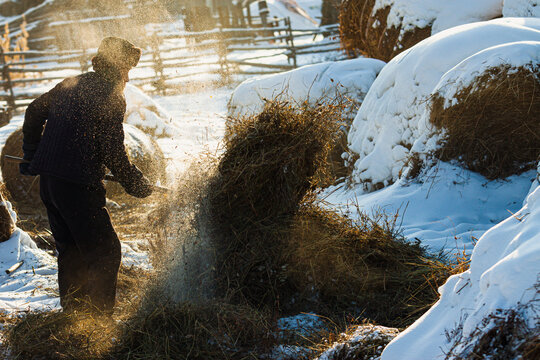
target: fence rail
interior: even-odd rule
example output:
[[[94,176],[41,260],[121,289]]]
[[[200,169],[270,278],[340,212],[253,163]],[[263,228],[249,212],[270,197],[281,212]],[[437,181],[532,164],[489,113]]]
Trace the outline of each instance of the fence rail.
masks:
[[[132,72],[131,81],[139,85],[151,85],[156,92],[163,93],[175,86],[174,81],[204,74],[217,74],[223,79],[227,79],[236,74],[252,75],[279,72],[296,68],[298,55],[312,54],[339,50],[339,43],[336,39],[338,31],[337,24],[315,29],[293,29],[287,17],[281,26],[261,28],[221,28],[200,32],[189,32],[155,33],[146,40],[150,45],[136,68]],[[91,67],[91,59],[97,49],[86,49],[69,51],[34,51],[0,52],[0,69],[2,76],[0,83],[0,101],[5,103],[11,108],[26,106],[30,101],[39,95],[39,91],[29,91],[28,84],[54,81],[68,77],[66,70],[74,73],[85,72]],[[325,41],[298,45],[294,42],[309,36],[314,37],[324,35]],[[245,53],[263,51],[250,56]],[[275,60],[280,56],[284,58],[280,61]]]

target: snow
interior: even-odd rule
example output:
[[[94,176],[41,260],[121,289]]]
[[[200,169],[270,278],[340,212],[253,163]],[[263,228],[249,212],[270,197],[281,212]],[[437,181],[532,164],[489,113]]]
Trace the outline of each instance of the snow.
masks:
[[[294,0],[266,0],[269,12],[268,21],[275,17],[279,18],[286,17],[290,17],[292,28],[297,29],[297,28],[306,29],[317,28],[318,22],[311,18],[307,12]],[[250,6],[251,14],[255,15],[259,14],[258,2],[253,2]]]
[[[535,188],[527,198],[523,208],[485,233],[479,240],[472,254],[470,269],[464,273],[452,276],[439,290],[441,298],[433,307],[411,326],[387,346],[382,355],[382,360],[403,359],[432,359],[443,358],[453,343],[445,336],[445,332],[457,329],[462,337],[466,337],[481,324],[482,319],[495,312],[506,309],[514,309],[538,300],[540,252],[540,188],[536,182]],[[539,325],[533,313],[525,314],[529,321],[528,327],[536,327],[537,331]]]
[[[361,103],[374,80],[385,64],[381,60],[361,58],[350,60],[331,62],[304,66],[290,71],[277,74],[251,78],[246,80],[235,89],[228,104],[229,116],[254,115],[263,109],[266,100],[271,100],[277,96],[293,103],[301,104],[305,102],[312,104],[326,97],[333,99],[338,94],[344,95],[350,98],[357,104]]]
[[[296,334],[303,336],[307,336],[314,332],[323,330],[325,327],[324,323],[321,317],[314,314],[308,313],[303,313],[292,316],[281,318],[277,320],[277,326],[281,333],[285,335],[289,332],[293,332]]]
[[[423,176],[423,181],[413,181],[402,178],[392,185],[378,191],[365,194],[360,187],[348,188],[344,186],[328,188],[322,196],[332,207],[355,216],[358,211],[370,214],[386,213],[392,215],[397,213],[400,217],[398,224],[404,236],[411,242],[418,240],[432,252],[436,253],[442,250],[450,255],[466,253],[470,255],[478,238],[487,230],[507,217],[510,212],[518,212],[536,174],[535,170],[503,180],[487,181],[483,176],[448,163],[440,162],[436,166],[428,170]]]
[[[179,129],[174,124],[171,116],[167,112],[140,89],[128,83],[124,91],[127,105],[126,107],[125,122],[141,129],[146,132],[152,132],[156,137],[172,136],[179,133]]]
[[[388,342],[396,336],[399,331],[394,328],[388,328],[383,326],[367,325],[363,325],[357,327],[351,335],[343,334],[342,335],[345,339],[345,341],[336,342],[328,349],[315,359],[318,360],[330,360],[334,359],[339,355],[341,357],[348,358],[348,356],[343,354],[343,352],[350,354],[349,356],[356,353],[360,354],[364,352],[360,351],[355,352],[355,348],[365,348],[368,352],[373,352],[373,347],[379,343],[384,343]],[[378,360],[379,356],[374,356],[369,358],[369,360]],[[382,351],[382,345],[375,349],[380,351]]]
[[[502,14],[505,17],[540,17],[540,0],[504,0]]]
[[[59,307],[59,300],[55,295],[58,291],[56,280],[57,267],[55,258],[46,252],[38,248],[28,234],[17,228],[9,240],[0,244],[0,311],[15,312],[34,310],[54,309]],[[6,274],[6,270],[20,261],[24,261],[23,265],[11,274]]]
[[[410,150],[424,154],[436,148],[437,138],[428,120],[429,114],[429,97],[442,86],[440,82],[444,75],[467,58],[493,46],[522,41],[540,41],[540,19],[505,18],[459,26],[436,34],[398,55],[385,66],[373,84],[365,98],[353,122],[348,138],[349,148],[358,158],[355,162],[351,182],[357,184],[362,183],[367,191],[373,190],[373,184],[381,183],[386,186],[396,181],[401,175],[404,165],[411,154]],[[509,52],[503,49],[501,55],[506,56],[505,60],[512,64],[514,57],[508,57]],[[517,63],[522,63],[523,57],[519,53],[515,56]],[[490,59],[498,58],[493,51],[486,53]],[[524,50],[531,51],[531,44],[522,44]],[[476,65],[476,61],[471,61],[471,65]]]
[[[372,12],[373,16],[379,10],[390,7],[387,19],[387,28],[395,27],[401,29],[401,36],[406,32],[412,31],[416,28],[424,28],[432,25],[432,35],[444,30],[457,26],[470,23],[494,19],[502,16],[509,17],[539,17],[540,11],[538,0],[477,0],[473,1],[465,0],[442,1],[438,0],[376,0]]]
[[[458,91],[470,85],[477,76],[481,76],[488,68],[508,66],[514,69],[521,67],[528,67],[532,68],[533,65],[540,63],[540,41],[522,41],[499,45],[485,49],[467,58],[443,75],[433,92],[437,93],[445,99],[444,108],[448,108],[457,102],[455,98]]]

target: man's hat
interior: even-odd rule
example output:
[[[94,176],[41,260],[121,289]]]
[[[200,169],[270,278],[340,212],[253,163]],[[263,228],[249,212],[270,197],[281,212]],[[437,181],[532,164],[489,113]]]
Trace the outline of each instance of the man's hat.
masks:
[[[123,68],[131,68],[137,65],[141,56],[141,49],[135,46],[127,40],[116,37],[107,37],[102,40],[96,56],[102,58],[108,62]]]

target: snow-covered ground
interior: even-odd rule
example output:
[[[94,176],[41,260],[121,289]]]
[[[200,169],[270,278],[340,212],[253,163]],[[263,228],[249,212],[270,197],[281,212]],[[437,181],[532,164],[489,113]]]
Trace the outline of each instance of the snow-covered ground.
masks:
[[[492,228],[481,237],[475,247],[471,259],[470,269],[463,273],[451,277],[439,290],[441,298],[434,306],[387,347],[382,356],[382,360],[405,359],[415,360],[444,358],[456,341],[464,340],[474,332],[480,330],[476,337],[490,329],[490,323],[483,324],[482,320],[493,314],[502,313],[508,309],[515,309],[525,320],[531,331],[540,334],[540,320],[538,316],[540,296],[539,292],[540,282],[540,188],[535,181],[533,189],[520,210]],[[471,350],[458,345],[453,352],[467,358]],[[452,333],[454,337],[448,338],[446,333]]]

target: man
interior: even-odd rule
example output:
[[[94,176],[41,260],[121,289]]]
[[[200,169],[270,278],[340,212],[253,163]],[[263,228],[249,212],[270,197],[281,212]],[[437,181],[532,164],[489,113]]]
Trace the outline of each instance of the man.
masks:
[[[137,66],[142,51],[126,40],[114,37],[108,37],[102,40],[97,55],[92,59],[93,71],[65,79],[55,87],[32,102],[27,108],[23,128],[24,139],[23,143],[24,159],[31,162],[20,164],[20,172],[25,175],[40,175],[40,194],[47,211],[58,254],[58,276],[61,304],[64,310],[70,311],[88,307],[106,314],[112,314],[115,302],[117,274],[121,259],[121,247],[105,206],[105,189],[102,181],[107,167],[130,195],[143,198],[152,194],[151,186],[146,178],[129,160],[124,147],[123,121],[126,105],[123,93],[130,68]]]

